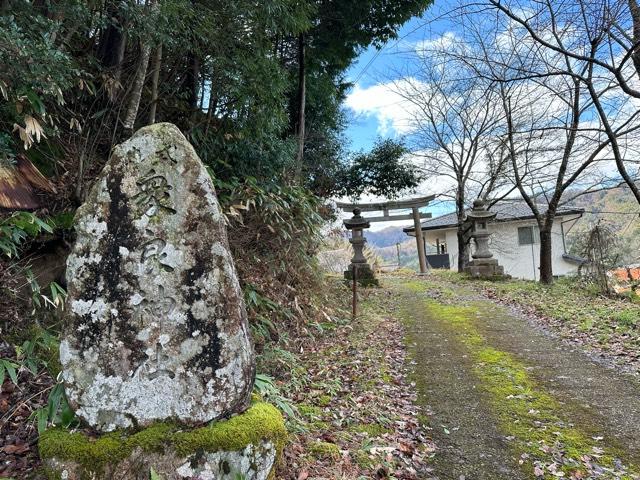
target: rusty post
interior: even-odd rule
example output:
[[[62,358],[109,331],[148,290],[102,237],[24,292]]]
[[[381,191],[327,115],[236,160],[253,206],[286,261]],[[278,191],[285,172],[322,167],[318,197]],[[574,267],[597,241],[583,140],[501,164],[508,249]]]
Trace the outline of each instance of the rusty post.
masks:
[[[352,317],[355,321],[357,314],[357,266],[352,264]]]

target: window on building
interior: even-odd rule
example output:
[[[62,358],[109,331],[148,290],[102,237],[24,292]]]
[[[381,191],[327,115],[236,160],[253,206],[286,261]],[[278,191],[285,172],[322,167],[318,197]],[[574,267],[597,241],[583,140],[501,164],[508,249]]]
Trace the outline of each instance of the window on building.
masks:
[[[537,226],[528,226],[524,227],[518,227],[518,239],[519,245],[529,245],[536,244],[540,243],[539,230]]]
[[[436,246],[437,254],[443,254],[447,253],[447,250],[446,241],[441,241],[438,237],[436,240]]]

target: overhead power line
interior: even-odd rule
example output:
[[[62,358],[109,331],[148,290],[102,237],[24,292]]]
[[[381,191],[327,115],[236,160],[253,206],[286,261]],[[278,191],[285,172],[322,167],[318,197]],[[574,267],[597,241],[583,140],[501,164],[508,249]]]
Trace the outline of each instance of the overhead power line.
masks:
[[[640,212],[625,212],[605,211],[591,211],[585,210],[584,213],[595,214],[607,214],[628,215],[633,215],[640,216]]]

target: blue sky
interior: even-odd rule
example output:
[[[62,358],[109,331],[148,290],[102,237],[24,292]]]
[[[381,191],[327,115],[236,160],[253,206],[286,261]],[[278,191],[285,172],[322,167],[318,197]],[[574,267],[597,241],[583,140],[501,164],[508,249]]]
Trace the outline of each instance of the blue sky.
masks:
[[[357,60],[347,72],[347,80],[355,84],[350,93],[360,89],[370,89],[375,86],[383,84],[392,79],[402,78],[412,71],[410,57],[415,51],[416,47],[420,42],[432,40],[457,30],[456,25],[450,21],[442,18],[442,13],[452,7],[452,2],[446,0],[437,6],[433,6],[425,12],[422,17],[414,17],[402,26],[398,33],[398,38],[389,42],[379,52],[375,47],[370,47],[361,53]],[[371,147],[378,136],[389,137],[397,137],[398,133],[392,127],[379,132],[382,123],[376,111],[367,115],[359,114],[352,117],[346,132],[348,139],[352,142],[351,146],[353,150],[367,149]],[[353,113],[352,109],[345,105],[347,113]]]
[[[372,46],[363,52],[349,70],[347,76],[347,80],[356,84],[358,88],[365,89],[382,82],[394,75],[395,70],[401,70],[405,67],[406,57],[401,53],[424,38],[424,19],[415,16],[400,29],[398,39],[387,43],[380,52]],[[397,137],[396,131],[390,130],[381,135],[378,131],[380,123],[376,115],[356,114],[346,106],[348,112],[353,113],[346,132],[347,137],[351,142],[352,150],[370,149],[378,136],[389,137]]]
[[[369,150],[377,138],[401,138],[404,132],[397,126],[402,113],[393,109],[399,108],[398,102],[390,92],[380,91],[389,80],[402,78],[411,69],[407,52],[413,52],[419,42],[437,37],[450,30],[452,26],[442,21],[429,23],[427,28],[424,18],[414,17],[399,30],[398,39],[389,42],[379,51],[373,47],[366,49],[348,71],[347,80],[355,84],[349,94],[344,106],[349,120],[345,134],[350,143],[351,150]],[[448,202],[429,205],[424,211],[432,212],[434,217],[454,210]],[[376,224],[374,229],[384,228],[390,224]],[[432,16],[433,11],[426,11],[425,18]],[[396,225],[404,222],[392,222]]]

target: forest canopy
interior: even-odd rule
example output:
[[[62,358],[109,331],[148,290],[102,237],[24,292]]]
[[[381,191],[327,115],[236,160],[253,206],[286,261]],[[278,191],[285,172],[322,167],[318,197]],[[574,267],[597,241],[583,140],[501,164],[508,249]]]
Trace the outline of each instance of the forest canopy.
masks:
[[[237,1],[167,0],[37,1],[1,0],[0,9],[0,158],[10,163],[20,151],[27,150],[30,159],[47,173],[57,173],[74,202],[80,201],[88,185],[108,156],[111,147],[140,126],[159,121],[174,122],[188,137],[221,186],[227,182],[254,176],[262,185],[284,183],[306,187],[323,196],[334,194],[347,156],[341,134],[345,121],[340,105],[348,86],[344,73],[363,49],[370,45],[380,46],[395,36],[400,25],[426,8],[427,0],[309,1],[273,0],[262,2]]]

